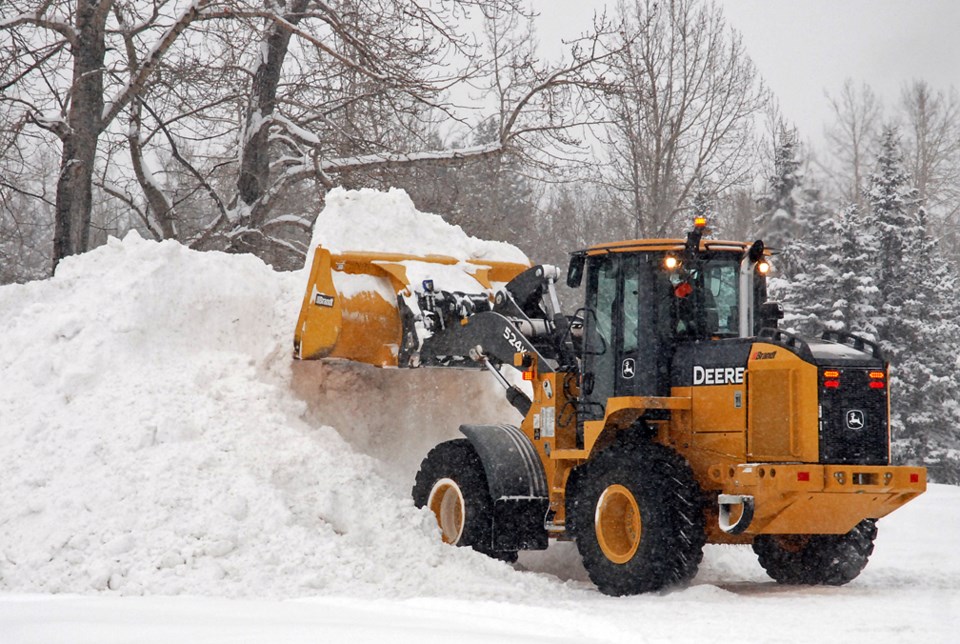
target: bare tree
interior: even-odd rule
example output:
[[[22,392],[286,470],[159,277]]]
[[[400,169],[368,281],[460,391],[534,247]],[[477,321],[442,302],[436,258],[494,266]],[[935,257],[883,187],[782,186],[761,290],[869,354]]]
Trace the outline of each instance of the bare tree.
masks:
[[[955,228],[960,210],[960,99],[954,87],[948,92],[936,91],[925,81],[919,80],[909,84],[902,90],[902,104],[905,121],[905,162],[914,184],[929,213],[950,223],[949,229]]]
[[[871,170],[870,165],[875,158],[878,150],[882,111],[881,102],[866,83],[857,88],[851,79],[846,79],[838,97],[827,96],[833,112],[834,123],[826,128],[825,133],[829,153],[827,175],[833,177],[835,190],[844,204],[856,204],[861,211],[867,207],[862,194]]]
[[[290,3],[282,15],[252,10],[242,15],[262,22],[260,57],[251,80],[251,98],[245,110],[237,189],[234,197],[222,197],[220,215],[190,243],[263,253],[271,245],[301,258],[306,249],[304,232],[312,226],[315,207],[296,213],[278,207],[290,193],[321,195],[332,185],[383,185],[419,168],[456,167],[499,158],[505,154],[532,157],[531,149],[544,150],[572,142],[564,133],[585,121],[569,108],[579,91],[591,87],[595,66],[610,53],[602,46],[600,29],[571,44],[569,57],[556,66],[534,60],[530,49],[500,40],[488,50],[462,29],[467,10],[479,10],[490,34],[490,24],[506,23],[504,34],[528,17],[517,0],[460,0],[447,4],[422,6],[406,1],[349,0],[334,7],[322,2]],[[458,82],[495,89],[499,104],[493,119],[481,118],[481,123],[497,126],[465,147],[437,146],[437,120],[443,118],[466,122],[444,93]],[[451,68],[443,62],[453,55],[461,63]],[[302,229],[299,235],[292,234],[291,227]]]
[[[159,0],[144,10],[138,10],[135,3],[118,0],[11,0],[6,7],[8,14],[0,23],[4,36],[2,65],[7,72],[1,88],[4,100],[19,105],[32,124],[53,133],[59,140],[62,148],[55,207],[54,265],[63,257],[87,250],[89,244],[94,178],[98,145],[102,134],[145,87],[159,61],[187,27],[209,6],[213,0],[199,0],[193,3]],[[143,55],[123,61],[124,43],[139,45]]]
[[[625,23],[610,71],[620,82],[619,90],[606,96],[611,122],[603,137],[609,156],[608,186],[619,207],[631,214],[636,235],[660,236],[677,228],[679,213],[692,206],[693,195],[707,186],[709,199],[750,177],[754,151],[752,143],[754,117],[764,105],[766,93],[737,33],[726,26],[720,7],[694,0],[642,0],[627,2],[622,0],[617,8]]]
[[[483,22],[484,50],[476,79],[469,79],[485,102],[496,107],[467,135],[452,147],[483,150],[499,146],[502,152],[491,156],[484,155],[440,168],[450,200],[440,211],[450,214],[450,220],[476,236],[510,240],[535,257],[557,242],[557,237],[548,232],[551,209],[542,212],[544,195],[548,185],[578,181],[595,171],[593,157],[584,141],[588,128],[601,122],[603,114],[595,94],[604,83],[595,66],[609,54],[600,43],[600,35],[611,31],[604,16],[596,16],[587,34],[568,43],[570,49],[566,59],[552,65],[537,57],[538,42],[531,17],[520,13],[503,14],[487,10]]]
[[[25,119],[8,104],[0,103],[0,284],[49,276],[49,251],[52,239],[54,196],[50,188],[56,180],[55,158],[50,152],[51,141],[39,131],[35,137],[24,134]]]
[[[485,50],[483,43],[465,29],[471,11],[491,20],[525,15],[522,0],[456,0],[440,3],[411,0],[203,0],[158,0],[149,5],[128,0],[16,0],[0,23],[3,105],[19,111],[17,132],[47,132],[62,144],[61,167],[54,201],[56,221],[54,260],[90,247],[93,234],[115,233],[131,223],[156,238],[177,238],[192,246],[254,252],[288,266],[302,258],[312,221],[327,189],[334,185],[372,185],[413,168],[454,167],[511,153],[522,157],[534,141],[573,142],[567,133],[579,119],[571,109],[579,90],[589,89],[596,64],[609,54],[597,33],[572,44],[570,58],[557,65]],[[478,87],[507,68],[515,72],[505,84],[493,135],[461,148],[443,145],[436,135],[440,120],[469,122],[447,96],[455,83],[473,82]],[[488,112],[478,122],[490,123]]]
[[[49,188],[56,182],[56,160],[45,140],[16,141],[16,123],[7,122],[0,107],[0,284],[25,281],[49,276],[50,270],[49,251],[52,243],[53,227],[54,196]]]
[[[362,185],[378,172],[417,163],[438,162],[491,152],[487,150],[423,150],[432,129],[431,112],[450,110],[440,97],[445,88],[468,73],[475,53],[469,38],[459,31],[458,22],[471,7],[494,5],[509,11],[518,11],[516,0],[497,0],[491,3],[463,0],[441,5],[424,5],[408,0],[347,0],[334,4],[316,0],[293,0],[283,3],[239,3],[228,17],[242,20],[253,37],[240,42],[250,50],[235,56],[251,74],[240,81],[250,87],[242,116],[232,137],[238,148],[223,156],[238,159],[232,185],[218,189],[208,180],[205,190],[216,204],[217,216],[187,241],[193,246],[303,257],[306,238],[323,192],[335,184]],[[469,69],[445,70],[443,59],[459,53]],[[200,181],[205,172],[195,167],[189,171]],[[186,167],[190,162],[180,154],[174,157]],[[179,119],[175,113],[163,117],[169,122]],[[187,127],[190,119],[177,123],[177,128]],[[316,195],[312,201],[302,195]]]

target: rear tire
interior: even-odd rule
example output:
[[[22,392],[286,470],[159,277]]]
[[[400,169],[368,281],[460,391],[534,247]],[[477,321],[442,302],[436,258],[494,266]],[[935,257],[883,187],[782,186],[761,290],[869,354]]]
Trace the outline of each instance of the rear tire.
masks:
[[[877,531],[875,519],[865,519],[846,534],[838,535],[760,535],[755,538],[753,548],[767,574],[779,583],[793,585],[844,585],[858,576],[865,567],[873,550]]]
[[[437,519],[443,541],[456,546],[468,546],[491,557],[511,563],[517,560],[517,553],[513,551],[492,551],[493,507],[482,462],[468,439],[457,439],[442,443],[433,448],[422,462],[412,492],[414,502],[417,508],[428,507]]]
[[[687,583],[696,575],[705,541],[704,516],[700,490],[687,461],[670,449],[657,443],[641,442],[622,442],[609,448],[581,467],[568,487],[567,526],[574,536],[588,574],[601,592],[611,595],[628,595],[658,591],[668,587]]]

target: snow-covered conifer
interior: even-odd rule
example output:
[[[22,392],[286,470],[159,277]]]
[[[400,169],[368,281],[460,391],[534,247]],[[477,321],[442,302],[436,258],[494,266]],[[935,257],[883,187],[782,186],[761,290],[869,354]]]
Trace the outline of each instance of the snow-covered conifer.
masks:
[[[900,349],[892,382],[894,398],[893,413],[894,427],[898,430],[894,448],[899,459],[930,465],[934,479],[946,482],[960,482],[957,472],[960,465],[960,455],[950,449],[960,437],[960,409],[957,404],[960,382],[956,376],[954,349],[960,339],[960,310],[954,298],[958,281],[951,266],[944,260],[937,241],[930,233],[926,210],[921,206],[903,235],[906,243],[903,265],[902,303],[899,316],[888,324]]]
[[[915,225],[913,214],[918,205],[917,190],[911,186],[904,166],[898,131],[895,126],[888,126],[883,129],[876,170],[871,176],[865,195],[868,205],[866,224],[876,237],[879,246],[875,264],[874,276],[878,297],[878,312],[877,325],[884,348],[897,354],[901,345],[890,332],[890,327],[899,318],[904,301],[905,273],[904,252],[906,244],[905,239],[908,229]]]
[[[941,254],[937,241],[930,232],[927,215],[904,167],[896,128],[887,126],[883,131],[877,169],[864,196],[869,204],[867,225],[877,240],[877,253],[872,265],[876,291],[876,324],[882,347],[893,366],[891,377],[891,415],[895,455],[898,460],[928,464],[935,469],[934,477],[940,480],[956,480],[958,455],[949,447],[957,442],[958,410],[956,401],[960,383],[956,375],[954,348],[960,340],[959,310],[954,298],[957,279]]]
[[[794,276],[797,270],[797,255],[802,253],[795,247],[798,237],[798,226],[797,215],[803,176],[796,130],[788,128],[781,121],[775,143],[774,160],[774,172],[768,177],[768,192],[759,199],[762,210],[756,224],[768,246],[781,251],[778,267],[781,275],[788,280]]]
[[[877,256],[877,241],[864,226],[863,218],[854,204],[837,213],[832,213],[817,200],[806,204],[798,257],[798,270],[784,300],[787,311],[787,323],[806,335],[816,336],[825,330],[843,330],[875,338],[877,331],[874,321],[877,314],[876,302],[877,291],[872,274],[872,262]]]

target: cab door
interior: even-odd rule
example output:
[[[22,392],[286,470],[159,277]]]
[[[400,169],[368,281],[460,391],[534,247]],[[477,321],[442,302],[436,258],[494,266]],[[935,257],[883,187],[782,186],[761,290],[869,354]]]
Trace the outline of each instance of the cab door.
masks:
[[[587,266],[587,294],[584,321],[583,386],[579,417],[584,420],[603,419],[608,399],[615,396],[662,396],[669,388],[669,368],[672,351],[672,320],[669,297],[670,285],[667,277],[661,274],[657,255],[652,253],[625,253],[590,257]]]
[[[579,420],[595,420],[604,418],[607,399],[614,395],[615,379],[615,367],[617,360],[616,332],[617,320],[621,310],[620,301],[621,282],[620,269],[620,255],[609,254],[589,257],[587,265],[587,284],[584,317],[584,336]]]
[[[658,253],[634,253],[621,255],[620,277],[620,308],[614,327],[616,354],[614,396],[662,396],[669,387],[670,346],[672,342],[672,313],[669,299],[670,285],[660,266]],[[667,293],[665,300],[663,290]]]

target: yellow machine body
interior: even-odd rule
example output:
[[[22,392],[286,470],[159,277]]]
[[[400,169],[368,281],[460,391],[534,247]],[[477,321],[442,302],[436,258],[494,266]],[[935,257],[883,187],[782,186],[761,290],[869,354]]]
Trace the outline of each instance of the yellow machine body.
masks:
[[[670,419],[657,423],[656,439],[686,457],[702,489],[710,493],[753,496],[757,513],[744,533],[735,536],[720,530],[715,507],[710,510],[714,520],[707,522],[709,543],[749,543],[758,534],[845,534],[865,518],[882,518],[926,490],[926,472],[924,467],[881,465],[823,465],[818,463],[817,369],[778,347],[757,341],[750,355],[778,353],[775,359],[750,361],[742,383],[673,388],[671,397],[626,397],[609,399],[604,419],[585,423],[583,449],[576,448],[576,417],[560,412],[569,404],[565,392],[575,391],[575,384],[558,382],[565,374],[544,374],[535,380],[533,405],[521,428],[534,444],[544,463],[557,527],[564,523],[566,482],[573,469],[613,442],[619,432],[629,430],[637,420],[652,410],[668,410]],[[545,418],[555,419],[555,426],[544,432]],[[738,391],[745,404],[740,408],[733,407]]]
[[[887,465],[836,465],[820,463],[819,368],[780,345],[769,344],[758,338],[752,343],[747,364],[737,378],[717,377],[722,383],[672,387],[668,396],[632,396],[608,398],[602,418],[579,422],[574,401],[582,384],[573,373],[540,368],[519,350],[514,366],[526,371],[533,389],[529,409],[520,427],[538,453],[549,486],[550,536],[563,536],[568,478],[573,470],[613,442],[617,435],[647,417],[657,440],[687,458],[702,490],[710,494],[751,496],[755,501],[756,513],[746,530],[736,536],[718,528],[717,507],[707,509],[715,519],[708,522],[708,541],[718,543],[748,543],[761,534],[845,534],[864,519],[883,517],[922,493],[926,487],[925,468]],[[296,359],[341,358],[383,367],[413,366],[400,361],[405,326],[400,302],[415,295],[420,276],[448,271],[457,287],[487,295],[492,303],[498,289],[531,267],[523,264],[459,260],[451,257],[366,253],[335,253],[316,248],[295,334]],[[645,252],[682,253],[684,240],[634,240],[590,249],[587,255]],[[738,242],[703,241],[700,249],[746,252],[748,245]]]
[[[879,519],[926,491],[926,469],[922,467],[885,465],[819,465],[820,406],[818,402],[819,369],[781,346],[755,341],[741,383],[672,387],[669,396],[608,398],[603,419],[583,422],[583,448],[576,449],[577,416],[560,411],[569,407],[561,392],[577,391],[575,382],[562,386],[553,381],[565,374],[545,374],[548,384],[534,383],[533,407],[521,427],[535,444],[545,465],[551,493],[551,508],[556,526],[564,524],[566,483],[574,468],[586,462],[651,411],[666,413],[667,420],[656,421],[656,440],[682,454],[690,464],[701,488],[708,493],[751,496],[757,512],[743,534],[733,535],[720,530],[716,506],[711,507],[707,539],[709,543],[750,543],[758,534],[845,534],[864,519]],[[587,256],[640,251],[677,255],[685,249],[681,239],[628,240],[589,249]],[[736,249],[746,253],[747,243],[726,241],[702,241],[699,251]],[[542,431],[544,410],[557,424],[547,438]],[[559,392],[554,398],[543,395],[547,391]]]

